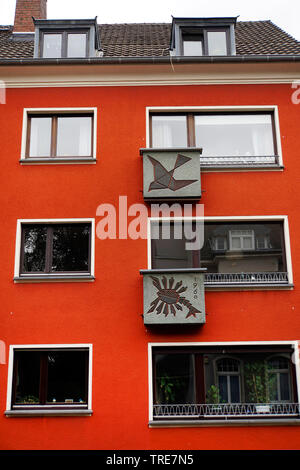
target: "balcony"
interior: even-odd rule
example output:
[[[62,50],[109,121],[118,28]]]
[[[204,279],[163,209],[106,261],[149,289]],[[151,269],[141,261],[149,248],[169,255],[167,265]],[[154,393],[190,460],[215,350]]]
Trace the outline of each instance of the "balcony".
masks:
[[[182,200],[195,201],[199,200],[201,196],[200,165],[200,156],[203,149],[195,148],[180,148],[168,149],[151,148],[147,149],[140,149],[140,153],[143,158],[143,191],[144,199],[148,201],[170,201],[174,200],[178,201]]]
[[[143,276],[143,291],[144,303],[143,316],[145,325],[201,324],[205,323],[204,277],[205,269],[199,268],[197,269],[173,269],[141,270],[140,272]]]
[[[150,421],[158,425],[185,422],[200,424],[206,421],[244,421],[247,425],[251,420],[261,420],[292,419],[300,425],[300,407],[296,379],[296,367],[294,358],[296,346],[286,342],[268,343],[189,343],[167,345],[154,344],[152,348],[152,370],[153,374]]]

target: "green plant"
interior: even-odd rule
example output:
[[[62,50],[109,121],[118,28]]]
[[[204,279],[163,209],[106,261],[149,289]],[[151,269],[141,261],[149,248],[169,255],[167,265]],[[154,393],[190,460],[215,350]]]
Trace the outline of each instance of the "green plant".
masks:
[[[221,400],[220,398],[220,394],[219,389],[217,386],[213,385],[211,385],[206,394],[206,403],[211,404],[219,404]]]
[[[26,395],[28,396],[22,397],[18,400],[18,402],[26,404],[39,403],[39,398],[35,396],[31,395]]]
[[[244,368],[245,372],[245,382],[247,386],[247,392],[249,401],[255,403],[265,403],[269,402],[270,398],[270,392],[273,390],[276,377],[268,372],[266,363],[263,361],[255,361],[246,363],[245,364]]]
[[[158,384],[160,399],[161,403],[175,403],[177,398],[178,400],[177,393],[185,384],[181,377],[170,377],[165,373],[158,378]]]

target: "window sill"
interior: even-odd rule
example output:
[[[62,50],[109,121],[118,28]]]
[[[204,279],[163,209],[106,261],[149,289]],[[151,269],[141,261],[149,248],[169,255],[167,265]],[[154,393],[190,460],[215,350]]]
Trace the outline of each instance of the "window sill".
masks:
[[[90,157],[80,157],[68,158],[54,157],[52,158],[22,158],[19,160],[20,164],[25,165],[35,165],[52,164],[50,165],[57,164],[94,164],[97,162],[96,158]]]
[[[32,283],[53,282],[92,282],[96,279],[94,276],[89,274],[85,275],[50,275],[44,274],[46,275],[27,275],[15,276],[13,279],[15,283]]]
[[[275,418],[271,419],[265,418],[255,418],[253,419],[230,419],[194,420],[161,420],[149,421],[149,428],[160,428],[183,427],[220,427],[231,426],[235,427],[252,426],[300,426],[300,418]]]
[[[93,410],[89,409],[84,409],[78,410],[80,409],[60,410],[52,410],[46,409],[48,410],[6,410],[4,413],[6,417],[35,417],[50,416],[48,417],[57,416],[90,416],[93,414]]]

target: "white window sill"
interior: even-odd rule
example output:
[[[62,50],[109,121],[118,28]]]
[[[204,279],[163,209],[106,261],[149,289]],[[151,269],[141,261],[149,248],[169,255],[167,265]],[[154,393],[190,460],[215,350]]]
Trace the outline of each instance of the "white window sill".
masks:
[[[93,410],[89,409],[74,409],[66,410],[68,409],[58,410],[59,409],[53,410],[49,409],[43,410],[32,410],[26,409],[28,410],[6,410],[4,413],[6,417],[33,417],[50,416],[48,417],[55,416],[90,416],[93,414]]]
[[[25,275],[15,276],[13,279],[15,283],[31,283],[54,282],[92,282],[96,279],[94,276],[89,274],[83,275],[84,274],[72,275],[73,274],[67,275],[68,274],[62,275],[56,275],[48,274],[50,275],[44,274],[46,275]]]
[[[35,158],[31,157],[33,158],[22,158],[19,160],[20,164],[24,165],[37,165],[52,164],[50,165],[57,164],[94,164],[97,162],[96,158],[90,157],[81,157],[67,158],[59,157],[47,158],[49,157],[41,158]]]

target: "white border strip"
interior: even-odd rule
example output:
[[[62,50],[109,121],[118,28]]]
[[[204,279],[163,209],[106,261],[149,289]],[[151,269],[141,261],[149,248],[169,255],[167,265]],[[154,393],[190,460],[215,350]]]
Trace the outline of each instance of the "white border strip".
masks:
[[[164,221],[189,221],[218,222],[222,222],[239,221],[243,222],[254,221],[252,222],[258,221],[259,222],[264,221],[268,222],[273,221],[282,221],[283,223],[285,250],[288,278],[290,284],[294,283],[293,282],[293,277],[292,266],[291,251],[289,229],[288,216],[284,215],[269,215],[265,216],[228,216],[186,217],[148,217],[147,224],[147,251],[148,269],[152,269],[151,254],[151,222]]]
[[[79,343],[81,344],[75,343],[77,344],[42,344],[10,345],[9,350],[8,376],[7,383],[7,396],[6,409],[7,411],[11,410],[11,404],[12,388],[13,376],[14,354],[14,350],[25,349],[30,349],[34,350],[43,349],[88,349],[89,353],[88,388],[88,404],[87,402],[88,409],[92,409],[92,382],[93,350],[93,344],[89,343]]]
[[[153,421],[153,370],[152,351],[153,347],[188,347],[227,346],[240,346],[242,345],[247,346],[247,345],[255,347],[256,346],[263,345],[267,346],[269,345],[273,346],[288,345],[292,346],[294,350],[294,358],[296,374],[296,390],[299,401],[300,382],[299,359],[299,341],[295,340],[291,341],[249,341],[227,342],[172,342],[152,343],[148,343],[148,368],[149,412],[149,422]]]
[[[203,113],[225,111],[229,113],[234,111],[249,112],[261,111],[272,112],[274,116],[275,132],[276,143],[277,147],[277,151],[279,159],[279,165],[283,167],[283,162],[281,142],[281,137],[279,123],[279,114],[277,105],[240,105],[238,106],[170,106],[160,106],[156,107],[154,106],[146,107],[146,147],[150,147],[150,114],[156,112],[167,112],[171,113],[180,112],[196,112]]]
[[[21,244],[22,224],[45,224],[76,223],[91,223],[91,252],[90,271],[90,275],[94,277],[95,271],[95,218],[64,218],[62,219],[18,219],[17,222],[16,236],[15,251],[14,277],[19,277],[20,273]],[[71,273],[75,275],[77,273]]]
[[[97,107],[88,108],[86,107],[69,107],[65,108],[24,108],[23,111],[22,136],[21,143],[21,160],[30,160],[26,158],[26,143],[27,137],[28,115],[31,114],[55,114],[59,113],[66,114],[76,113],[81,114],[86,114],[93,113],[93,153],[92,158],[96,160],[97,147]],[[75,158],[71,160],[70,159],[70,163],[77,163]],[[34,157],[30,161],[34,162]],[[56,162],[59,163],[59,158]],[[54,162],[55,163],[55,157]]]

